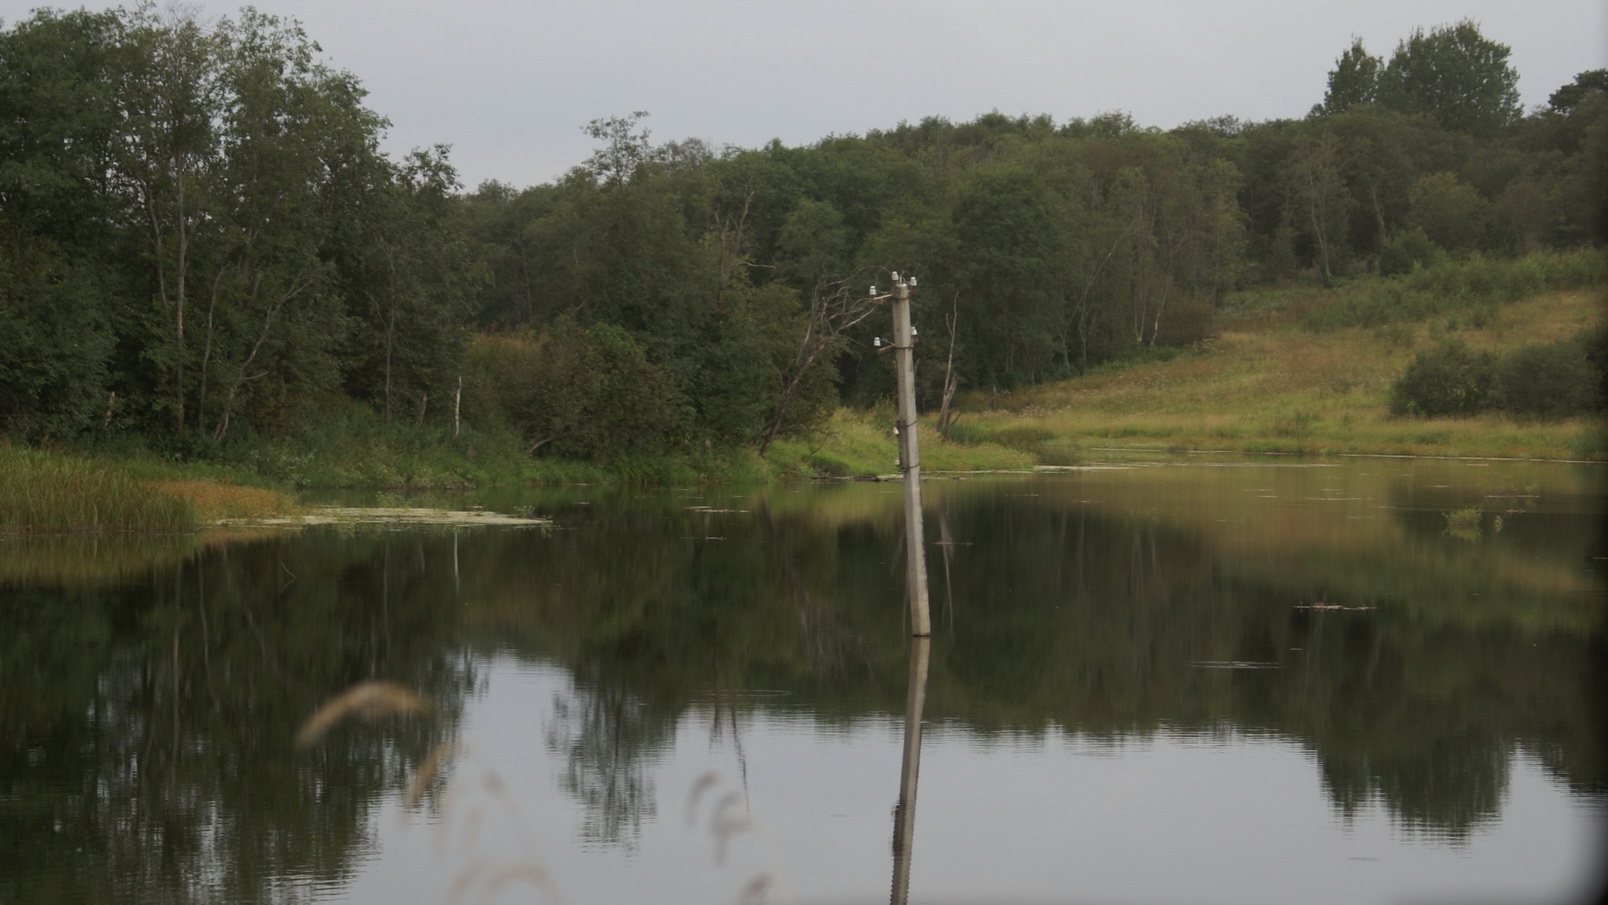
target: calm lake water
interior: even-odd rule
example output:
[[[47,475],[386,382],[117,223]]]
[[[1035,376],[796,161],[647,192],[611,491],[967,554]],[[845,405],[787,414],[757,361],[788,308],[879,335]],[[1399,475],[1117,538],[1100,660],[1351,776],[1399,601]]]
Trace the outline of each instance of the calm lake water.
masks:
[[[1604,469],[1583,466],[1391,460],[1216,462],[1199,459],[925,484],[934,638],[924,646],[907,638],[899,484],[861,484],[750,491],[536,491],[441,501],[551,517],[552,528],[336,528],[197,539],[0,541],[0,903],[874,902],[1317,903],[1583,902],[1603,890],[1608,784],[1601,686],[1605,644]],[[433,701],[433,713],[347,718],[304,747],[297,728],[343,689],[381,678]]]

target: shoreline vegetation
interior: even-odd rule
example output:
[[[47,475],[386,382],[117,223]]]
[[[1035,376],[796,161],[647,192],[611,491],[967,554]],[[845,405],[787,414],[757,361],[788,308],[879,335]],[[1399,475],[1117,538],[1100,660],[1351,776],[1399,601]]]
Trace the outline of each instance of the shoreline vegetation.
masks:
[[[1452,338],[1476,351],[1491,352],[1555,342],[1603,326],[1601,282],[1578,288],[1542,291],[1512,300],[1467,302],[1467,294],[1429,301],[1409,320],[1355,316],[1367,307],[1366,286],[1325,290],[1285,287],[1240,294],[1226,304],[1215,335],[1193,347],[1100,368],[1083,377],[1011,392],[974,389],[959,396],[959,416],[946,441],[938,435],[931,412],[923,418],[922,465],[929,475],[1099,464],[1138,454],[1369,455],[1608,462],[1608,442],[1601,417],[1538,418],[1486,411],[1464,417],[1421,418],[1391,414],[1391,391],[1415,354]],[[750,449],[692,457],[625,457],[590,463],[527,456],[516,437],[469,430],[457,436],[386,427],[354,407],[319,420],[318,432],[296,440],[237,445],[208,460],[179,461],[142,448],[43,449],[0,444],[0,536],[127,533],[181,534],[247,522],[305,523],[319,518],[300,495],[342,489],[387,493],[517,485],[663,485],[825,479],[878,479],[895,472],[891,410],[841,408],[814,434],[781,438],[763,459]]]
[[[380,150],[388,120],[366,106],[359,76],[334,67],[299,22],[250,9],[214,20],[146,8],[36,12],[0,34],[0,159],[0,536],[195,533],[247,519],[305,517],[303,500],[405,504],[389,495],[535,485],[675,486],[885,478],[896,471],[884,287],[897,270],[912,284],[923,464],[929,474],[1020,470],[1200,451],[1231,455],[1415,455],[1607,461],[1608,332],[1599,303],[1608,284],[1608,68],[1580,72],[1531,111],[1520,107],[1509,49],[1468,21],[1417,29],[1386,58],[1352,42],[1305,118],[1248,122],[1228,114],[1159,129],[1116,110],[1091,117],[988,113],[962,123],[938,115],[795,146],[716,147],[697,139],[654,141],[641,110],[588,122],[594,152],[553,183],[520,188],[494,179],[469,189],[441,144],[393,158]]]

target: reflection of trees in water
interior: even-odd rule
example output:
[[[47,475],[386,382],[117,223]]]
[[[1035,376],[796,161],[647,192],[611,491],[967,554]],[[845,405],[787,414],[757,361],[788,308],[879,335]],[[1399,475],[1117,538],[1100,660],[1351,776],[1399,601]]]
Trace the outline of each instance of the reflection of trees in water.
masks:
[[[1590,639],[1562,633],[1522,637],[1506,626],[1424,621],[1389,595],[1339,598],[1377,610],[1329,612],[1296,608],[1333,599],[1334,581],[1364,577],[1384,588],[1434,583],[1435,575],[1395,576],[1400,563],[1352,552],[1311,572],[1271,577],[1220,550],[1212,535],[1156,517],[1042,497],[1008,496],[986,490],[969,496],[958,491],[934,498],[944,566],[932,584],[940,609],[931,678],[936,717],[980,733],[1061,730],[1103,737],[1228,724],[1295,739],[1314,748],[1336,810],[1352,814],[1365,802],[1380,801],[1401,825],[1455,836],[1496,812],[1508,780],[1512,740],[1519,739],[1576,778],[1604,772],[1585,667]],[[698,540],[713,532],[678,519],[612,518],[600,509],[549,548],[508,553],[532,577],[513,594],[546,622],[521,630],[569,652],[562,659],[622,700],[623,726],[593,729],[597,740],[632,734],[631,721],[667,722],[715,689],[778,688],[828,720],[874,708],[897,713],[904,644],[896,522],[835,522],[753,506],[750,514],[720,516],[718,543]],[[628,778],[651,801],[651,772],[603,756],[632,751],[626,746],[588,754],[596,790]],[[1202,669],[1203,663],[1251,662],[1276,669]]]
[[[652,776],[657,754],[672,742],[678,721],[696,707],[713,702],[712,734],[730,727],[739,773],[745,772],[737,714],[746,689],[806,687],[813,694],[829,688],[864,688],[873,647],[864,634],[862,596],[900,601],[879,537],[825,531],[755,506],[754,511],[693,509],[677,499],[658,511],[641,504],[617,512],[600,505],[564,514],[564,529],[533,539],[516,533],[488,533],[462,549],[462,572],[471,621],[501,647],[512,646],[531,657],[557,657],[575,676],[573,690],[556,700],[545,744],[565,762],[562,784],[586,810],[584,833],[595,842],[631,846],[657,810]],[[866,570],[865,576],[846,580],[845,569]]]
[[[1528,633],[1498,621],[1454,622],[1414,618],[1421,610],[1384,596],[1345,602],[1377,605],[1372,611],[1329,612],[1297,609],[1296,604],[1326,600],[1324,570],[1266,580],[1214,549],[1210,536],[1141,516],[1036,498],[1027,503],[982,497],[947,514],[958,546],[941,593],[955,598],[953,644],[941,642],[933,673],[934,698],[950,709],[941,717],[989,730],[1043,731],[1053,726],[1098,737],[1222,723],[1274,732],[1314,746],[1333,805],[1348,817],[1366,803],[1381,802],[1398,824],[1412,831],[1460,837],[1499,813],[1518,741],[1537,749],[1579,784],[1604,773],[1604,753],[1589,692],[1592,638],[1564,632]],[[1433,573],[1396,578],[1397,560],[1353,555],[1346,567],[1381,586],[1433,585]],[[1482,587],[1459,573],[1456,590],[1477,597]],[[1547,740],[1567,740],[1568,757],[1547,755]],[[1266,666],[1252,669],[1200,669],[1202,663]],[[1537,609],[1558,602],[1532,590]]]
[[[1063,731],[1103,738],[1223,725],[1296,740],[1316,752],[1337,812],[1352,813],[1366,801],[1380,801],[1399,823],[1429,832],[1463,833],[1499,805],[1517,742],[1580,789],[1600,784],[1605,768],[1591,673],[1593,637],[1547,622],[1444,619],[1455,595],[1483,591],[1485,579],[1465,568],[1466,544],[1444,562],[1371,543],[1331,549],[1311,542],[1330,533],[1316,529],[1286,549],[1261,540],[1250,554],[1194,524],[1053,495],[1021,496],[1009,485],[980,483],[931,495],[944,564],[933,580],[936,625],[931,677],[933,717],[981,734]],[[653,736],[713,696],[770,688],[791,692],[775,703],[828,720],[899,711],[906,642],[895,494],[886,494],[887,509],[837,519],[803,507],[691,513],[679,499],[661,509],[592,507],[537,543],[516,535],[490,535],[465,552],[464,580],[479,596],[471,617],[534,655],[557,656],[592,688],[571,701],[564,745],[584,767],[572,792],[590,788],[601,813],[652,800]],[[1313,611],[1296,605],[1335,601],[1376,606],[1368,611]],[[1526,586],[1535,612],[1552,611],[1558,593]],[[1420,587],[1441,595],[1432,608],[1395,594]],[[1248,662],[1273,668],[1205,669],[1198,664]],[[1296,553],[1315,560],[1305,572],[1289,565]],[[618,820],[620,838],[632,832],[630,820]],[[1456,602],[1458,613],[1483,597]],[[746,708],[770,699],[742,697]]]
[[[373,806],[450,727],[474,674],[448,647],[463,611],[530,655],[556,656],[577,675],[575,691],[557,701],[546,744],[564,757],[566,789],[586,806],[590,839],[629,846],[655,812],[653,771],[684,716],[714,696],[735,732],[738,708],[765,706],[744,690],[786,689],[785,705],[827,720],[899,710],[907,653],[895,521],[840,522],[766,510],[688,515],[679,503],[667,512],[598,510],[556,533],[497,532],[464,540],[455,562],[451,536],[420,533],[347,537],[332,533],[226,547],[127,587],[67,590],[7,589],[0,600],[0,901],[272,901],[300,894],[274,885],[276,877],[340,878],[364,843]],[[1440,573],[1398,574],[1401,563],[1343,549],[1321,574],[1275,578],[1223,553],[1207,533],[1081,503],[954,493],[937,500],[945,566],[933,592],[944,603],[930,673],[932,717],[977,733],[1066,731],[1101,737],[1229,724],[1298,740],[1314,751],[1335,809],[1346,815],[1377,802],[1412,832],[1462,836],[1499,812],[1516,749],[1530,751],[1579,792],[1608,786],[1593,671],[1601,640],[1562,623],[1439,618],[1454,604]],[[292,749],[294,728],[327,696],[360,679],[394,679],[442,703],[446,722],[341,726],[309,753]],[[1295,610],[1296,603],[1328,596],[1325,577],[1347,574],[1380,589],[1367,613]],[[1263,661],[1278,669],[1199,670],[1200,661]],[[1449,599],[1431,608],[1395,595],[1422,585]],[[1535,613],[1551,612],[1557,595],[1542,587],[1529,595]],[[1441,571],[1456,571],[1482,548],[1464,544]],[[1484,589],[1472,572],[1456,594]]]
[[[812,675],[817,681],[841,677],[851,665],[868,666],[871,659],[865,639],[845,616],[837,591],[843,590],[834,583],[807,580],[806,573],[816,560],[812,557],[809,563],[800,548],[808,545],[797,542],[794,528],[772,517],[768,508],[760,508],[759,518],[769,538],[782,585],[788,590],[802,629],[805,655]]]
[[[678,715],[656,711],[618,683],[583,685],[577,682],[568,696],[555,696],[552,717],[545,734],[548,749],[564,759],[563,789],[585,807],[582,835],[589,841],[634,849],[644,820],[651,820],[657,812],[650,770],[659,754],[667,749],[674,737]]]
[[[1463,840],[1480,827],[1498,818],[1508,788],[1514,747],[1492,737],[1436,737],[1427,746],[1352,754],[1320,754],[1319,761],[1324,789],[1345,820],[1350,823],[1360,811],[1377,803],[1386,806],[1396,823],[1410,832],[1452,840]]]
[[[325,881],[343,876],[367,836],[367,819],[380,794],[403,787],[412,766],[437,740],[441,726],[420,721],[340,728],[307,753],[295,750],[291,733],[324,698],[356,680],[382,675],[408,683],[443,703],[449,725],[472,678],[467,662],[442,656],[439,641],[450,634],[454,608],[440,606],[442,575],[450,588],[451,569],[424,568],[432,554],[420,546],[401,555],[384,539],[328,539],[319,549],[297,538],[211,550],[135,586],[0,594],[0,619],[8,628],[0,679],[0,901],[277,901],[307,894],[278,881],[289,875]]]

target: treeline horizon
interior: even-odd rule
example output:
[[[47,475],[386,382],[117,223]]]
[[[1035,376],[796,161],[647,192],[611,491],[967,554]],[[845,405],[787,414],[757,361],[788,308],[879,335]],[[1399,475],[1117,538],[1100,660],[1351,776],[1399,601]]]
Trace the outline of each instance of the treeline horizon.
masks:
[[[1326,92],[1306,118],[1249,123],[1222,116],[1161,131],[1119,112],[1069,120],[989,113],[959,124],[937,117],[798,147],[712,148],[697,139],[654,144],[640,111],[589,123],[598,150],[559,180],[521,189],[492,180],[465,191],[443,145],[392,160],[378,149],[387,121],[365,107],[359,79],[326,66],[299,24],[249,10],[211,26],[146,7],[97,13],[41,11],[0,31],[0,357],[0,435],[36,443],[135,439],[184,455],[303,435],[332,412],[359,409],[398,429],[491,432],[532,454],[584,459],[767,447],[777,438],[816,427],[840,404],[869,405],[891,394],[891,373],[871,347],[882,326],[867,291],[891,270],[916,274],[922,407],[936,406],[959,389],[1008,391],[1207,339],[1227,294],[1285,282],[1397,276],[1450,261],[1527,255],[1600,244],[1608,195],[1608,69],[1583,72],[1534,111],[1521,110],[1508,50],[1467,21],[1405,36],[1387,60],[1355,41],[1336,59]]]

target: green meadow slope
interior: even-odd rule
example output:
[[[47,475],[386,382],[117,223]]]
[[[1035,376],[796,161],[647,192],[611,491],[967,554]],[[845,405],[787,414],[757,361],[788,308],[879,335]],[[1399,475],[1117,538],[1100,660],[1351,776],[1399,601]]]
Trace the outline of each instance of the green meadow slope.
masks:
[[[1129,365],[1025,391],[991,396],[975,392],[965,398],[956,440],[1003,442],[1052,463],[1111,448],[1269,452],[1319,455],[1344,453],[1600,460],[1608,458],[1599,417],[1542,420],[1489,412],[1462,418],[1393,417],[1389,409],[1391,388],[1416,354],[1450,338],[1499,355],[1521,347],[1563,341],[1603,322],[1604,311],[1598,289],[1544,292],[1499,306],[1485,306],[1412,321],[1363,326],[1315,327],[1314,312],[1345,301],[1335,293],[1267,294],[1242,300],[1242,306],[1222,319],[1217,336],[1169,359]]]

